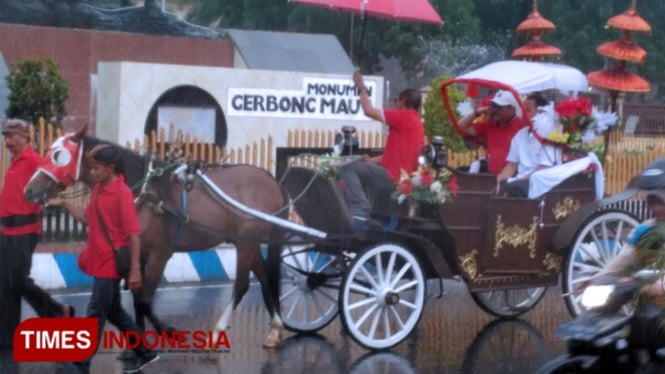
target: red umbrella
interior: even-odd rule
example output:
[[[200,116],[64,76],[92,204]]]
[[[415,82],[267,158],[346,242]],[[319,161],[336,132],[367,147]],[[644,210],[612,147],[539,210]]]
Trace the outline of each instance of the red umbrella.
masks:
[[[291,2],[313,5],[358,14],[403,21],[409,21],[438,24],[442,24],[443,22],[440,16],[428,0],[288,0]]]
[[[619,40],[607,42],[602,44],[597,48],[597,52],[603,56],[618,60],[632,61],[633,62],[642,63],[645,59],[647,55],[647,52],[636,44],[627,36]]]
[[[588,82],[593,85],[607,89],[611,91],[634,92],[650,92],[650,84],[645,80],[639,76],[629,71],[623,66],[620,65],[613,68],[592,72],[587,75]]]
[[[538,39],[534,39],[525,45],[516,49],[512,54],[512,57],[521,58],[532,58],[536,60],[536,61],[540,60],[545,56],[560,56],[562,52],[559,48],[546,44],[542,40]]]
[[[364,15],[401,21],[409,21],[436,24],[441,25],[443,21],[435,9],[428,0],[289,0],[289,2],[312,5],[356,14],[363,16],[359,56],[362,51],[366,19]]]

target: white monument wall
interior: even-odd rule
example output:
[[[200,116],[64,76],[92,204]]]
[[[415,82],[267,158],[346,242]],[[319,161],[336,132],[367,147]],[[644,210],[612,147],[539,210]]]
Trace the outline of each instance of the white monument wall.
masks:
[[[226,118],[228,136],[226,146],[237,147],[254,143],[271,136],[276,147],[286,146],[288,129],[315,129],[338,130],[345,125],[352,125],[361,130],[381,130],[381,124],[367,119],[363,114],[350,76],[293,72],[240,69],[126,62],[101,62],[98,67],[97,118],[97,136],[121,144],[143,137],[146,119],[151,108],[161,95],[172,88],[185,85],[194,86],[206,91],[217,100]],[[384,90],[382,77],[368,76],[365,80],[375,107],[382,108]]]

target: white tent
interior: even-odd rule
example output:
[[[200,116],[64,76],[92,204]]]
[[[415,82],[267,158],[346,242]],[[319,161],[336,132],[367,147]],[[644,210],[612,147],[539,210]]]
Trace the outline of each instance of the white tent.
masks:
[[[569,66],[560,64],[510,60],[492,63],[458,77],[459,78],[469,78],[482,79],[496,81],[510,85],[521,94],[527,94],[533,92],[555,89],[561,92],[579,92],[588,90],[588,83],[584,74],[579,70]]]

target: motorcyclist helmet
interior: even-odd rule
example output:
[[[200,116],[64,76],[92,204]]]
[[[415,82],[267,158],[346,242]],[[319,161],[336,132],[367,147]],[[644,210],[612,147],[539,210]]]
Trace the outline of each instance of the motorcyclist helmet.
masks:
[[[636,181],[637,186],[645,195],[649,200],[652,198],[658,198],[662,204],[665,204],[665,158],[660,158],[655,160],[645,167],[639,176],[637,176]]]

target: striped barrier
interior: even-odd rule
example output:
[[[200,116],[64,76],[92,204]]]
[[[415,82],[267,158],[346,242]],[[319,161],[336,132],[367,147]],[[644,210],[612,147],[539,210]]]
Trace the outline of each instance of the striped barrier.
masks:
[[[167,263],[163,276],[162,281],[169,283],[196,282],[201,281],[222,281],[235,279],[236,259],[236,251],[232,248],[220,248],[208,250],[182,253],[174,253]],[[72,287],[83,287],[92,285],[92,277],[85,274],[77,267],[77,253],[34,253],[32,261],[31,276],[40,287],[51,290]]]

